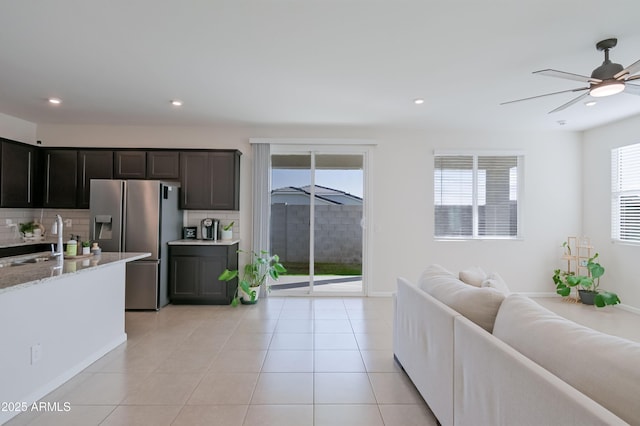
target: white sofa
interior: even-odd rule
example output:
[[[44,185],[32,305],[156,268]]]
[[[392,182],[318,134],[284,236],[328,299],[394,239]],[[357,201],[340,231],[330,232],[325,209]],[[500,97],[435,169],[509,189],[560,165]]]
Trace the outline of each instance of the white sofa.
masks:
[[[523,296],[503,294],[491,288],[477,288],[464,283],[456,276],[433,264],[423,274],[417,286],[399,277],[395,297],[394,354],[442,425],[494,426],[499,425],[597,425],[640,424],[640,344],[594,331],[562,318]]]

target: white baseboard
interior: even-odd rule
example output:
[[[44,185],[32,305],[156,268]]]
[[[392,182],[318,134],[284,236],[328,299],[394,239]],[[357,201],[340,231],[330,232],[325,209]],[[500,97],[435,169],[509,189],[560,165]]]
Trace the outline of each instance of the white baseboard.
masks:
[[[368,297],[390,297],[396,292],[392,291],[387,291],[385,292],[373,292],[369,293]]]
[[[65,371],[47,383],[40,387],[24,398],[20,398],[20,402],[26,403],[28,407],[62,385],[99,359],[126,341],[128,336],[124,332],[122,335],[108,343],[97,351],[91,354],[74,367]],[[13,412],[6,412],[0,413],[0,425],[21,413],[18,411]]]
[[[621,309],[640,315],[640,309],[629,305],[623,304],[621,304],[617,306]]]

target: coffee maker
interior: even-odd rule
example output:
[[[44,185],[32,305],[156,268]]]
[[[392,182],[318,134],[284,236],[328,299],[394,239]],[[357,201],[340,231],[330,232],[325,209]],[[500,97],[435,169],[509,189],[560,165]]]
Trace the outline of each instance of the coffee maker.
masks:
[[[201,236],[203,240],[211,240],[218,241],[219,226],[219,222],[220,223],[218,219],[206,218],[201,221]]]

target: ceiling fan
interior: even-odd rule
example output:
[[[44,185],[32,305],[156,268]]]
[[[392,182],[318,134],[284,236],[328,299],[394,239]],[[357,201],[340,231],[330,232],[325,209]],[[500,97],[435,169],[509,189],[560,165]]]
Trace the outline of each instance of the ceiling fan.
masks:
[[[617,38],[611,38],[598,42],[596,45],[597,50],[604,51],[604,62],[592,72],[590,77],[551,69],[547,69],[533,72],[535,74],[567,79],[586,83],[590,86],[545,94],[511,101],[500,103],[502,105],[534,99],[563,93],[578,92],[584,92],[579,96],[549,112],[550,113],[561,111],[585,98],[589,95],[593,97],[604,97],[613,95],[624,91],[624,92],[636,95],[640,95],[640,85],[627,83],[633,80],[640,79],[640,75],[633,75],[640,71],[640,59],[626,68],[619,64],[611,62],[609,58],[609,50],[617,45]]]

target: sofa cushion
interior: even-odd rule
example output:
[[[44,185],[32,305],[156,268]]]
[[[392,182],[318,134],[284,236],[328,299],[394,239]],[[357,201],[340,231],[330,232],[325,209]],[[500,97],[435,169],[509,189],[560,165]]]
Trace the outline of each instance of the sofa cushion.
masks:
[[[480,288],[468,285],[459,280],[455,275],[438,265],[431,265],[422,274],[419,281],[419,287],[438,300],[456,311],[489,332],[492,332],[497,312],[504,297],[503,293],[491,288]]]
[[[640,405],[638,401],[640,388],[640,344],[624,339],[598,332],[568,320],[546,309],[527,297],[519,295],[510,295],[505,299],[500,308],[494,325],[494,335],[540,365],[631,424],[640,424]],[[594,312],[592,314],[605,316],[606,312]]]
[[[495,289],[501,292],[506,295],[510,294],[510,291],[506,283],[500,275],[495,272],[491,272],[487,277],[481,284],[481,287],[490,287]]]
[[[481,287],[482,284],[488,277],[485,271],[481,267],[475,266],[459,271],[459,279],[464,283],[478,287]]]

